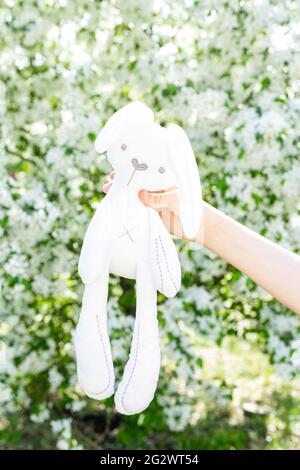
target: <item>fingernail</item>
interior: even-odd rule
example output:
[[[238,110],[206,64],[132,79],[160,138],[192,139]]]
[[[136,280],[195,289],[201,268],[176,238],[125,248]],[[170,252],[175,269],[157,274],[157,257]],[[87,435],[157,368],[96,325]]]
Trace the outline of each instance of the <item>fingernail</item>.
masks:
[[[143,190],[142,189],[139,193],[140,200],[141,198],[143,201],[147,201],[148,199],[148,195],[147,191]]]
[[[107,193],[111,186],[111,183],[105,183],[102,188],[103,192],[106,193]]]

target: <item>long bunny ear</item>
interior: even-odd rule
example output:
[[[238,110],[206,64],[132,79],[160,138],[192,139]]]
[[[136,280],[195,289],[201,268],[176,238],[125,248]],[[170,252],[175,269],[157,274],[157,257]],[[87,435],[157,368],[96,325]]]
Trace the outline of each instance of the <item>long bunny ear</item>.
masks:
[[[193,150],[187,135],[181,127],[172,123],[166,129],[167,141],[169,153],[170,164],[171,168],[175,175],[180,192],[181,203],[180,210],[181,222],[183,230],[187,238],[194,239],[199,232],[202,215],[202,193],[200,180],[196,161]]]
[[[153,111],[140,101],[134,101],[119,109],[117,112],[115,112],[107,122],[98,135],[95,144],[96,151],[99,153],[102,153],[108,150],[114,143],[118,138],[121,131],[124,125],[129,125],[132,123],[133,125],[138,122],[148,121],[153,121]]]

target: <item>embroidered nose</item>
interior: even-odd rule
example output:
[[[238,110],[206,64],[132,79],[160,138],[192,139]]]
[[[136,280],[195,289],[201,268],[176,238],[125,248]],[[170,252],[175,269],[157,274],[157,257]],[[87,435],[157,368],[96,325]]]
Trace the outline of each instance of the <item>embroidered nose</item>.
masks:
[[[139,163],[137,159],[135,159],[135,158],[131,160],[132,166],[133,166],[135,170],[142,171],[144,171],[148,169],[148,165],[145,163]]]
[[[134,169],[132,174],[127,184],[128,185],[129,185],[132,179],[135,174],[136,171],[144,171],[148,169],[148,165],[145,163],[139,163],[137,159],[135,158],[131,160],[132,165]]]

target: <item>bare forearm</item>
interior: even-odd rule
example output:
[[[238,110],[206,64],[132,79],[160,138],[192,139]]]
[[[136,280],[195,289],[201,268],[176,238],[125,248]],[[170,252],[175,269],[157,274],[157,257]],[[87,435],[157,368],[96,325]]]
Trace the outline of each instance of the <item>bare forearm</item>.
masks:
[[[194,241],[202,244],[251,278],[255,282],[267,291],[280,302],[300,315],[300,257],[263,237],[227,216],[203,201],[204,214],[202,226],[200,232]],[[158,210],[168,230],[178,237],[187,239],[184,234],[182,229],[179,212],[180,202],[178,191],[172,190],[165,193],[158,193],[144,192],[140,196],[145,205]]]
[[[224,259],[238,269],[247,275],[280,302],[296,313],[300,314],[300,256],[293,253],[268,240],[262,236],[240,224],[208,204],[204,202],[204,220],[202,237],[204,246]]]

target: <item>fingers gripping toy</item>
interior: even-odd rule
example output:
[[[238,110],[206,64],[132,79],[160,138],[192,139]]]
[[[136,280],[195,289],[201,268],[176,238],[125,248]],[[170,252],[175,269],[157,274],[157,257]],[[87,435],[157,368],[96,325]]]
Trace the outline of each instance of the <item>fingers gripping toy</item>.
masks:
[[[129,360],[115,395],[115,404],[118,411],[124,414],[134,414],[145,410],[153,398],[157,385],[160,366],[160,355],[156,300],[158,291],[169,297],[175,296],[181,285],[181,269],[174,243],[156,211],[143,205],[137,194],[142,189],[153,191],[166,189],[175,184],[179,187],[181,204],[180,208],[183,231],[190,239],[197,235],[201,220],[201,189],[197,166],[191,145],[183,129],[174,124],[164,128],[154,122],[152,111],[141,102],[135,101],[118,110],[108,121],[96,139],[96,150],[100,153],[107,152],[108,159],[115,170],[113,185],[98,207],[90,223],[85,236],[79,262],[79,273],[85,285],[80,318],[75,332],[75,344],[79,384],[88,396],[98,400],[104,399],[114,394],[114,372],[107,326],[107,315],[106,310],[109,273],[136,280],[136,317]]]

